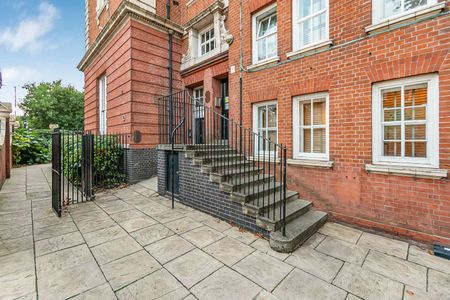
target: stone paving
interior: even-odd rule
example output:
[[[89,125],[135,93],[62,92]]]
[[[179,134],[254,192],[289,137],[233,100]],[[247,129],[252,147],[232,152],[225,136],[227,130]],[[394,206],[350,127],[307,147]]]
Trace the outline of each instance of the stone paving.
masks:
[[[156,194],[156,180],[149,180],[126,188],[97,195],[97,201],[71,206],[62,218],[56,218],[51,209],[49,184],[50,176],[49,165],[15,169],[0,193],[0,299],[228,299],[308,299],[390,299],[450,299],[450,261],[435,257],[416,246],[334,223],[327,223],[301,247],[291,254],[283,254],[272,251],[267,241],[200,212],[177,203],[174,210],[170,210],[170,201]]]

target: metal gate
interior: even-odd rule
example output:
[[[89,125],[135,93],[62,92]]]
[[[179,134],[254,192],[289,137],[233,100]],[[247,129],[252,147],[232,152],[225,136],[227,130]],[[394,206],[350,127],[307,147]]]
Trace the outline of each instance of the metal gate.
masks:
[[[95,198],[94,191],[105,188],[110,188],[121,184],[126,181],[125,169],[125,150],[127,146],[128,135],[124,134],[95,134],[88,132],[62,131],[55,129],[52,136],[52,207],[55,213],[60,216],[63,209],[68,206],[74,204],[89,201]]]

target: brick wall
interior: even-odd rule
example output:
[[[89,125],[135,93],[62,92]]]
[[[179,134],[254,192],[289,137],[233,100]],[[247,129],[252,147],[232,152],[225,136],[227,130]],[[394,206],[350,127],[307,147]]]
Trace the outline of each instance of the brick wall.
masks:
[[[201,172],[200,167],[193,165],[190,159],[185,158],[184,152],[179,152],[179,194],[177,198],[180,202],[194,208],[231,223],[247,229],[252,232],[262,234],[268,236],[268,232],[256,226],[256,219],[243,214],[241,204],[231,202],[230,195],[219,190],[219,185],[210,181],[209,176]],[[165,181],[167,169],[166,166],[166,151],[158,150],[158,192],[162,195],[167,194]]]
[[[299,95],[327,91],[329,95],[329,110],[330,160],[334,161],[334,168],[330,170],[288,166],[289,188],[300,192],[301,197],[312,200],[316,208],[330,212],[334,218],[406,237],[429,242],[438,241],[450,243],[450,181],[425,179],[365,173],[365,164],[372,162],[372,125],[371,93],[374,82],[433,72],[439,72],[440,92],[440,169],[450,169],[450,65],[449,14],[370,37],[363,29],[371,23],[371,1],[363,0],[330,1],[330,37],[333,41],[333,49],[291,61],[285,55],[292,50],[292,31],[291,1],[281,0],[277,3],[278,33],[278,51],[282,64],[272,68],[252,73],[244,73],[244,89],[243,122],[246,127],[252,127],[252,103],[268,100],[278,100],[278,142],[288,145],[288,156],[292,157],[292,97]],[[243,39],[244,67],[251,64],[251,10],[255,11],[266,5],[268,1],[257,1],[243,0],[243,20],[244,28]],[[230,114],[233,119],[239,120],[239,73],[230,74]],[[229,64],[239,70],[239,39],[229,49]],[[239,17],[229,19],[229,29],[235,37],[239,37]],[[239,3],[230,1],[229,16],[239,16]]]
[[[127,175],[127,181],[130,183],[136,183],[145,179],[147,179],[157,175],[157,152],[155,148],[151,148],[147,149],[125,149],[125,172]]]

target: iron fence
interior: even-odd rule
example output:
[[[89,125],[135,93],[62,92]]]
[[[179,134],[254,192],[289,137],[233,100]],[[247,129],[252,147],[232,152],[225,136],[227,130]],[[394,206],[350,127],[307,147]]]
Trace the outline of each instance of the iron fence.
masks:
[[[111,188],[126,182],[126,178],[124,165],[125,161],[125,147],[127,147],[128,134],[96,134],[91,132],[61,131],[56,128],[52,135],[52,208],[59,217],[63,208],[73,204],[92,200],[95,196],[95,191],[106,188]]]
[[[259,208],[259,214],[267,218],[281,220],[281,229],[285,235],[286,213],[286,186],[287,150],[286,146],[270,139],[268,135],[244,127],[237,122],[220,114],[214,106],[205,105],[202,98],[194,98],[185,90],[166,96],[157,98],[159,139],[160,144],[178,144],[187,145],[189,149],[196,151],[203,164],[209,169],[210,173],[222,176],[226,182],[233,185],[233,194],[238,195],[247,203]]]

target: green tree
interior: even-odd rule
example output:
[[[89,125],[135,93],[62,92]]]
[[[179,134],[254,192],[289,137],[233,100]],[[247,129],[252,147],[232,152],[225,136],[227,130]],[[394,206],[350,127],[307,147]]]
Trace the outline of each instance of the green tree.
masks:
[[[63,86],[60,80],[59,81],[38,83],[29,83],[23,86],[27,93],[20,107],[24,112],[27,118],[29,127],[36,129],[48,129],[50,124],[57,124],[61,129],[72,130],[80,130],[83,128],[84,108],[84,97],[83,93],[77,90],[72,86]]]

